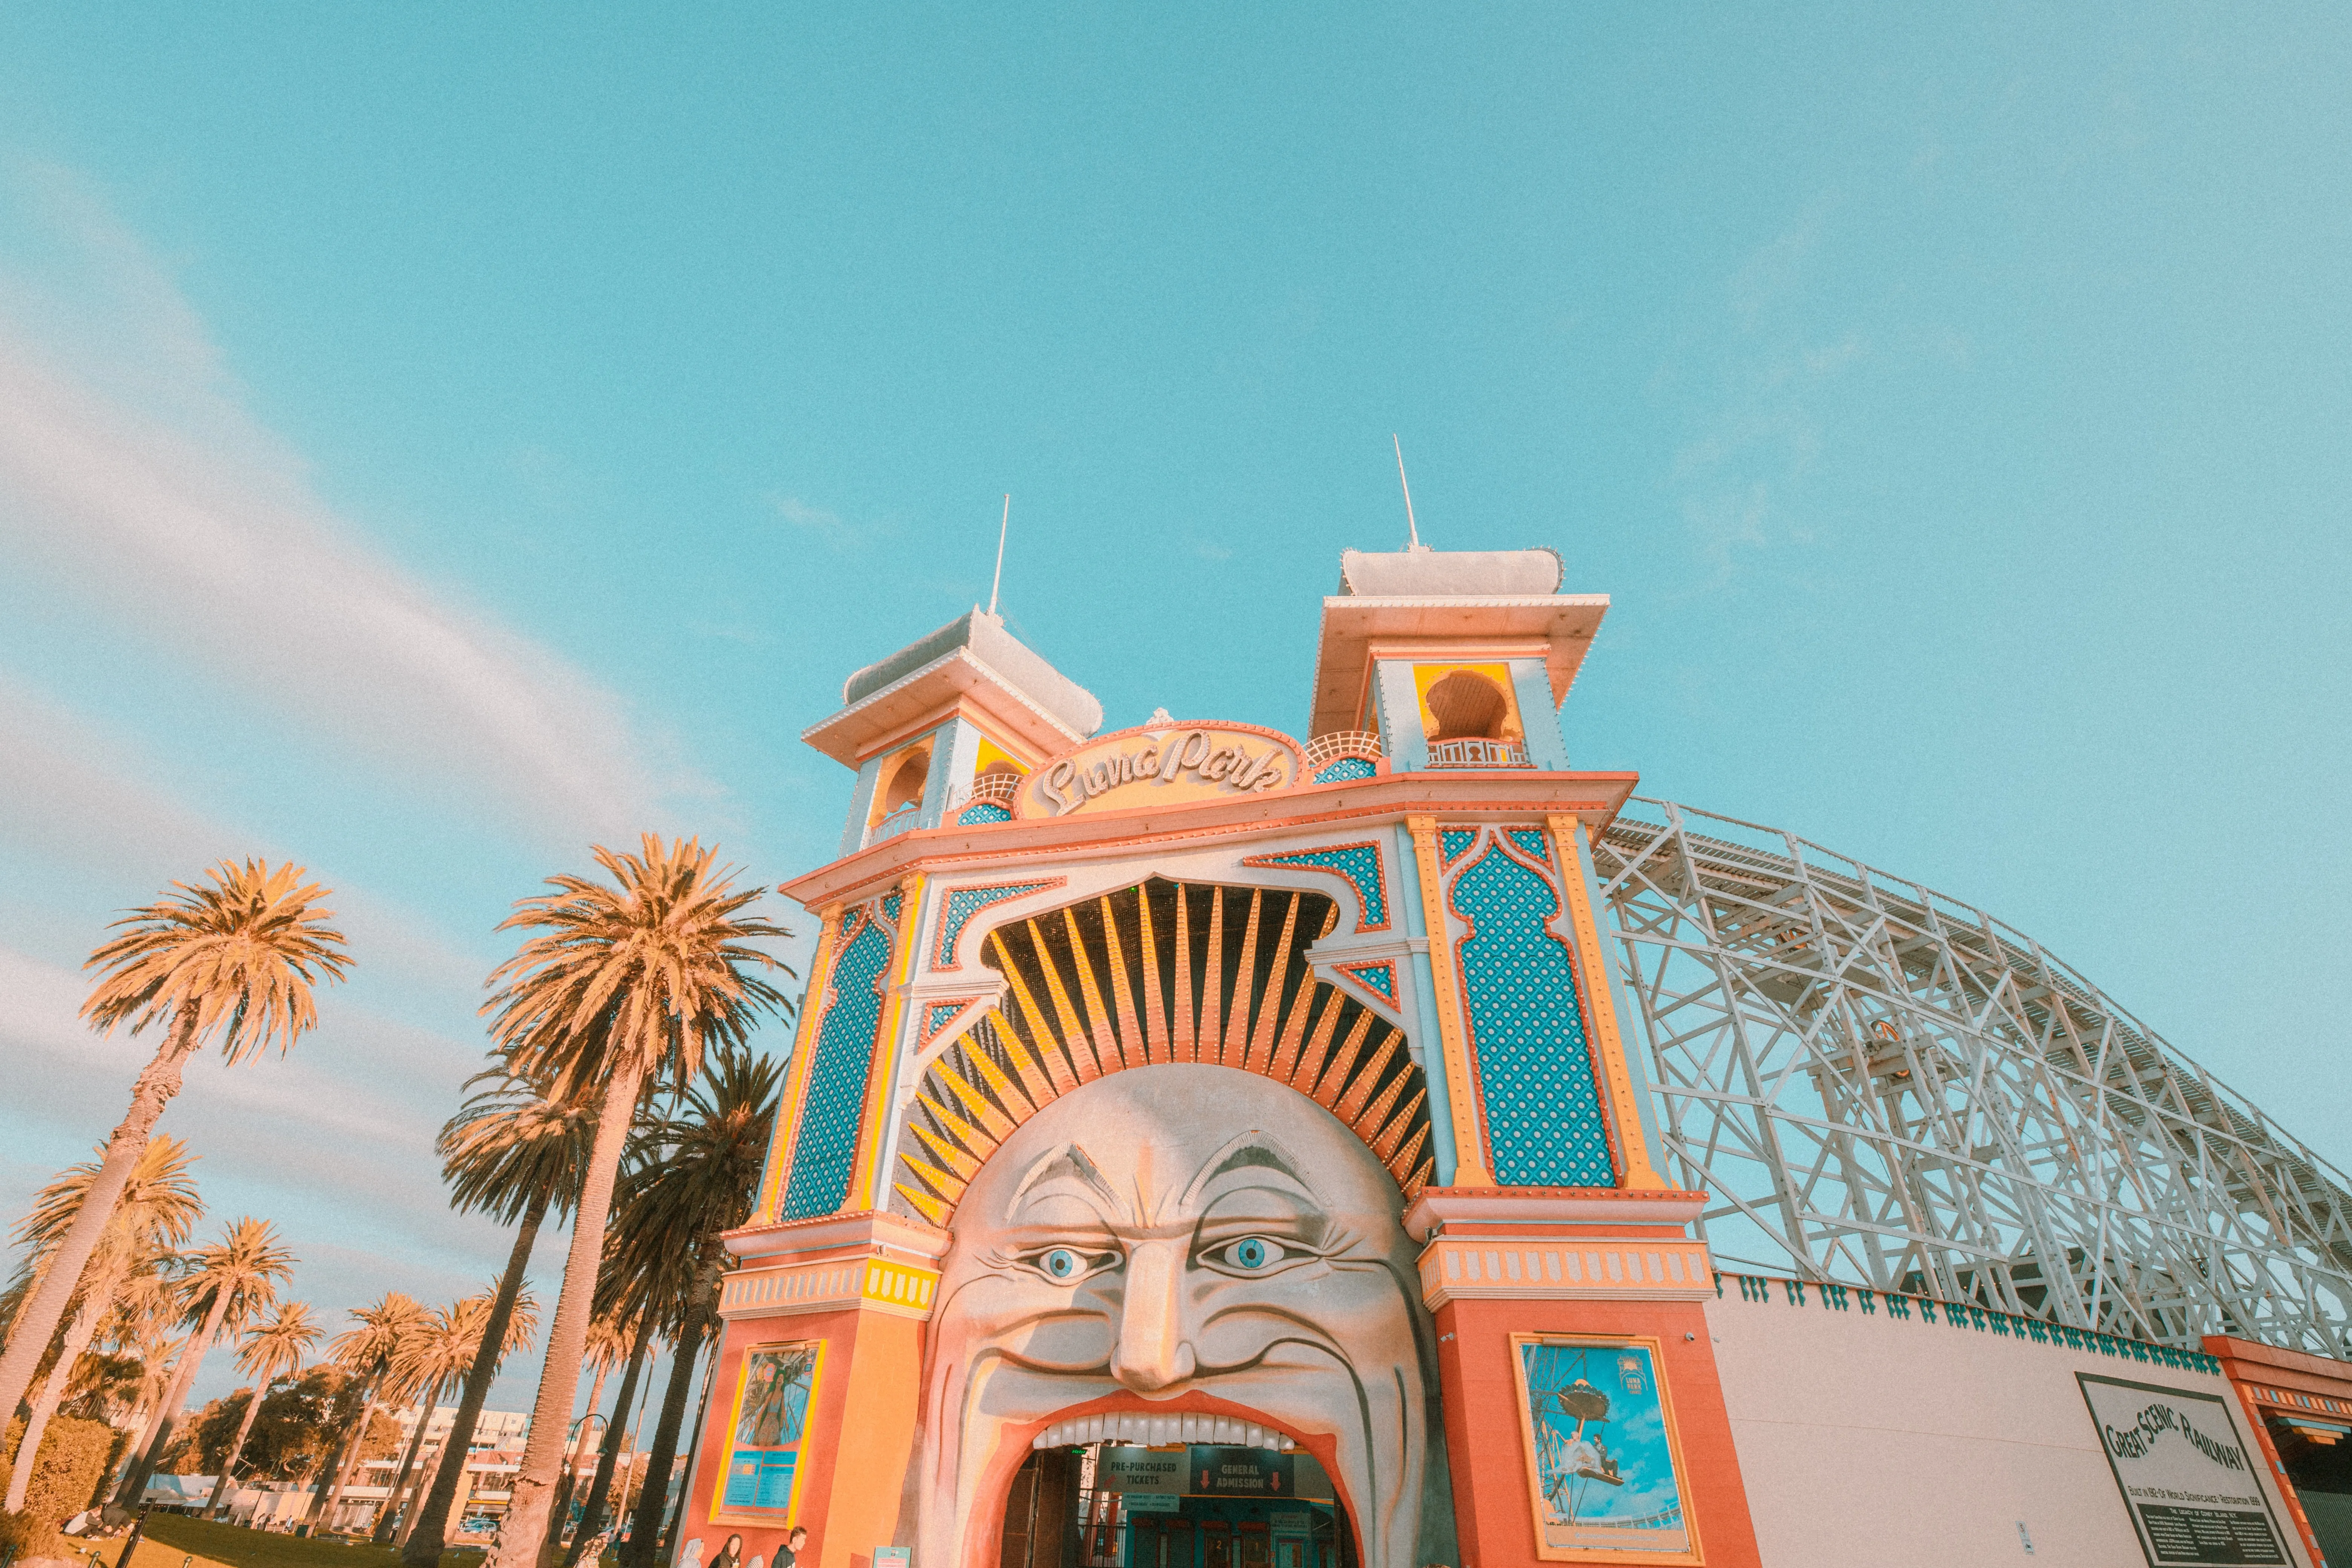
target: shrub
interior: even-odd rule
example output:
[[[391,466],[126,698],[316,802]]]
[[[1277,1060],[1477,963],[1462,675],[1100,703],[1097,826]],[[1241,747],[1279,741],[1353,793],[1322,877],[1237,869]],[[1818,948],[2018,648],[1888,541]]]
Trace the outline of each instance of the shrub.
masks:
[[[26,1507],[21,1515],[0,1516],[0,1531],[21,1530],[26,1533],[12,1542],[20,1555],[62,1555],[68,1551],[58,1526],[95,1502],[106,1477],[119,1434],[105,1423],[55,1415],[47,1425],[27,1486]],[[12,1454],[22,1438],[23,1422],[11,1421],[3,1439]]]

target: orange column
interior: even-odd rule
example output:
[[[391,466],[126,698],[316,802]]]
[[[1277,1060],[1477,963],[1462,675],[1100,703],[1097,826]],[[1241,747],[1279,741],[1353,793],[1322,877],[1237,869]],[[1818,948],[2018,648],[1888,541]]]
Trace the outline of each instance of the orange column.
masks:
[[[1712,1568],[1759,1568],[1760,1563],[1702,1302],[1716,1292],[1706,1248],[1684,1229],[1704,1202],[1702,1194],[1665,1191],[1597,1193],[1588,1189],[1431,1189],[1406,1215],[1407,1230],[1426,1242],[1421,1261],[1422,1290],[1437,1329],[1440,1378],[1463,1568],[1532,1568],[1538,1563],[1703,1564]],[[1549,1542],[1538,1520],[1538,1458],[1518,1361],[1524,1344],[1547,1341],[1640,1352],[1654,1372],[1687,1538],[1664,1551],[1583,1546]]]
[[[932,1310],[938,1263],[949,1242],[947,1232],[886,1214],[867,1212],[744,1228],[726,1238],[745,1264],[726,1280],[720,1310],[726,1322],[694,1472],[689,1478],[678,1541],[705,1540],[704,1561],[715,1560],[730,1533],[743,1536],[743,1557],[772,1558],[793,1525],[810,1531],[799,1560],[803,1568],[870,1568],[877,1547],[913,1544],[895,1539],[903,1482],[913,1455],[925,1324]],[[811,1342],[822,1347],[800,1445],[800,1467],[789,1509],[729,1506],[725,1490],[748,1355],[764,1346]]]

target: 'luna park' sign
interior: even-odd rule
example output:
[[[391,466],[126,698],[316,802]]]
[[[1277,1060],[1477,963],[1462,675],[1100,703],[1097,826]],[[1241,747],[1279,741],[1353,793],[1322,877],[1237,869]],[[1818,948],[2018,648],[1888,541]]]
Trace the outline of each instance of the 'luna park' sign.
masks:
[[[1016,797],[1016,816],[1023,817],[1059,816],[1084,810],[1126,809],[1283,788],[1300,780],[1304,754],[1291,738],[1256,726],[1225,723],[1150,725],[1101,737],[1075,752],[1040,766],[1024,781]]]

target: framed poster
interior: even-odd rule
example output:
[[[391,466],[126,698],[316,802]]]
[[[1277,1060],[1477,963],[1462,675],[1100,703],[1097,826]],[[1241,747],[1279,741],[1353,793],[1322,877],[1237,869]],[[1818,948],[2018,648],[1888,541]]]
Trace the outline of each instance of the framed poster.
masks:
[[[1625,1563],[1698,1563],[1697,1535],[1686,1513],[1679,1439],[1654,1339],[1514,1334],[1511,1345],[1538,1558],[1565,1561],[1608,1552]]]
[[[2147,1562],[2151,1565],[2284,1564],[2290,1562],[2257,1475],[2262,1458],[2241,1437],[2226,1399],[2218,1394],[2078,1373],[2076,1378]]]
[[[749,1348],[744,1354],[729,1428],[729,1447],[712,1514],[714,1521],[727,1515],[780,1516],[782,1523],[793,1521],[803,1468],[801,1459],[809,1408],[814,1397],[823,1360],[823,1340],[768,1343]]]

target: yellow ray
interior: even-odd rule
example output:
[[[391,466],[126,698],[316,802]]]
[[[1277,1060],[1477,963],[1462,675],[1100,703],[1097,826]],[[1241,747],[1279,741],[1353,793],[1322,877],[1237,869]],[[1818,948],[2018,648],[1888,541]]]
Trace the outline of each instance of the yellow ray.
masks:
[[[1364,1038],[1371,1024],[1371,1014],[1360,1009],[1355,1022],[1339,1048],[1331,1056],[1320,1077],[1307,1092],[1328,1109],[1335,1108],[1349,1081]]]
[[[1164,994],[1160,964],[1160,954],[1151,921],[1147,884],[1138,884],[1140,952],[1143,968],[1145,1031],[1145,1061],[1169,1061],[1174,1058],[1168,1029],[1167,999]]]
[[[1282,1004],[1283,993],[1297,956],[1292,948],[1301,895],[1290,894],[1264,995],[1258,1007],[1254,1033],[1243,1058],[1244,1067],[1264,1072],[1271,1061]],[[1302,984],[1300,996],[1293,1002],[1293,1011],[1298,1010],[1311,984]]]
[[[1091,960],[1076,922],[1074,910],[1066,908],[1061,912],[1076,964],[1080,986],[1079,1000],[1086,1016],[1086,1024],[1099,1067],[1104,1073],[1118,1070],[1125,1065],[1110,1022],[1110,1015],[1098,987]]]
[[[1107,894],[1099,900],[1110,970],[1117,1021],[1117,1032],[1122,1068],[1139,1067],[1146,1061],[1143,1036],[1135,1006],[1131,984],[1115,922],[1111,900]]]
[[[1262,889],[1251,889],[1242,948],[1233,984],[1232,1004],[1223,1027],[1220,1058],[1226,1065],[1245,1068],[1251,1004],[1255,988],[1255,953],[1262,910]]]
[[[1208,890],[1210,897],[1210,920],[1202,978],[1202,1000],[1194,1058],[1214,1062],[1222,1059],[1220,1038],[1224,1013],[1224,984],[1223,942],[1224,897],[1223,889],[1213,885]]]
[[[1176,887],[1174,1036],[1171,1060],[1191,1061],[1196,1059],[1197,1052],[1189,923],[1190,888],[1179,882]]]
[[[956,1178],[967,1183],[977,1173],[981,1162],[956,1144],[935,1134],[917,1121],[909,1121],[906,1127],[940,1163],[954,1173]]]
[[[1059,1035],[1076,1071],[1076,1081],[1082,1084],[1101,1077],[1103,1069],[1085,1023],[1074,1008],[1057,965],[1034,919],[1026,922],[1034,953],[1059,1024]]]
[[[1402,1037],[1397,1030],[1390,1028],[1370,1059],[1354,1076],[1353,1080],[1334,1110],[1343,1121],[1355,1125],[1386,1068],[1394,1056]]]
[[[903,1183],[894,1184],[897,1191],[932,1226],[945,1228],[953,1212],[953,1206],[919,1191]]]

